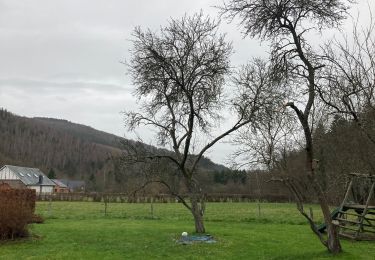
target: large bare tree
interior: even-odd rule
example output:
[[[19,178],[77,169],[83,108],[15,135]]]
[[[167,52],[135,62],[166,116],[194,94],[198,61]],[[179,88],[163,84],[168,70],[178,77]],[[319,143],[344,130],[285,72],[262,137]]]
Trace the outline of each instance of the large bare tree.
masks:
[[[135,94],[140,100],[140,111],[126,113],[127,126],[132,130],[141,126],[149,126],[157,133],[156,137],[159,145],[170,149],[170,151],[154,149],[138,154],[143,154],[143,158],[138,158],[138,162],[146,163],[157,160],[161,163],[168,161],[183,182],[187,192],[188,198],[186,199],[166,181],[154,175],[152,181],[159,182],[165,186],[187,207],[194,217],[196,232],[201,233],[205,232],[203,219],[205,206],[204,191],[197,181],[195,177],[199,171],[199,163],[206,151],[223,138],[250,122],[258,110],[257,104],[259,97],[253,94],[251,107],[244,108],[241,103],[228,102],[229,98],[223,95],[223,86],[230,70],[230,64],[229,59],[232,52],[232,46],[224,40],[224,36],[217,33],[218,23],[200,13],[190,17],[186,16],[179,20],[173,19],[157,33],[148,30],[144,31],[139,28],[135,29],[134,34],[133,47],[131,51],[132,58],[128,65],[136,89]],[[239,116],[233,125],[217,136],[213,136],[212,132],[220,121],[222,109],[227,103],[231,103]]]
[[[305,164],[305,172],[310,184],[314,191],[319,202],[327,227],[327,239],[321,234],[309,216],[303,211],[302,204],[298,203],[300,211],[308,220],[313,231],[319,238],[322,243],[331,253],[338,253],[342,251],[337,228],[333,223],[325,193],[319,182],[314,165],[314,151],[312,135],[312,110],[315,102],[320,70],[325,66],[308,41],[306,37],[307,32],[312,31],[320,32],[326,28],[334,28],[339,26],[342,20],[346,18],[349,1],[341,0],[251,0],[227,0],[221,8],[223,15],[230,19],[239,18],[245,35],[267,40],[271,43],[271,59],[275,70],[282,75],[288,82],[288,89],[295,89],[286,104],[295,114],[303,130],[305,142],[306,159]],[[293,192],[294,189],[292,183],[287,183]],[[299,202],[298,193],[294,192]]]

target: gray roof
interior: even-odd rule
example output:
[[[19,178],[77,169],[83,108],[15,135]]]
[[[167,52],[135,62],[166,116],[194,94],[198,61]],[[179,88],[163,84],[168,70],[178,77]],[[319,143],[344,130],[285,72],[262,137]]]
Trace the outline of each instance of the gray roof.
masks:
[[[51,179],[54,183],[60,187],[64,188],[68,188],[69,187],[60,180],[58,179]]]
[[[71,189],[75,190],[77,189],[81,189],[82,187],[85,188],[85,181],[77,180],[73,180],[62,179],[58,180],[65,184]]]
[[[55,186],[55,184],[41,171],[37,168],[31,168],[16,166],[8,165],[6,165],[2,168],[6,167],[18,176],[22,182],[26,185],[36,185],[41,186],[39,185],[46,186]],[[39,184],[39,176],[41,175],[43,176],[43,180],[42,184]]]

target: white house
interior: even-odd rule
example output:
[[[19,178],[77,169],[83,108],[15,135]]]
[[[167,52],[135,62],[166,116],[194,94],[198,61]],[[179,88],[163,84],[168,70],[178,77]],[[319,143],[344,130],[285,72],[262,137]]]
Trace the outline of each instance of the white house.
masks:
[[[6,183],[15,188],[25,187],[36,190],[36,193],[53,193],[55,184],[46,176],[43,172],[36,168],[31,168],[23,167],[8,165],[4,165],[0,170],[0,182]]]

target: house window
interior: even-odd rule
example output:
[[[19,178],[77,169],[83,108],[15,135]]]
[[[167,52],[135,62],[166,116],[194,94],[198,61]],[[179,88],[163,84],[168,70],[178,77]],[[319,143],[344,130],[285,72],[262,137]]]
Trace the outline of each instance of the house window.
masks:
[[[24,177],[24,174],[22,173],[18,173],[23,177]]]
[[[32,176],[28,173],[26,174],[30,177]]]
[[[36,174],[33,175],[38,178],[38,175]]]

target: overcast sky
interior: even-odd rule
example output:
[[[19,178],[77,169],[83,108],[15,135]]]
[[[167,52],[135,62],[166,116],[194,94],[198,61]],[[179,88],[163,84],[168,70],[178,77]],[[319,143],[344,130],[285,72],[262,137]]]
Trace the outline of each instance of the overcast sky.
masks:
[[[170,17],[178,18],[186,14],[192,14],[201,10],[206,14],[217,17],[217,10],[211,6],[220,5],[221,0],[98,0],[10,0],[6,1],[0,0],[0,106],[19,115],[31,117],[37,116],[59,118],[86,125],[121,136],[132,137],[125,129],[121,112],[136,107],[136,102],[132,95],[133,87],[126,73],[126,68],[121,62],[128,58],[128,51],[131,47],[130,39],[133,28],[139,25],[144,28],[158,29],[159,25],[165,25]],[[243,39],[235,23],[230,24],[222,23],[221,31],[227,33],[227,39],[233,42],[235,53],[232,57],[232,63],[236,65],[243,64],[252,57],[266,55],[267,45],[254,40]],[[208,157],[222,164],[231,150],[227,144],[220,144],[211,150]],[[359,8],[354,8],[352,14],[366,13],[361,21],[368,21],[367,2],[359,0]],[[374,1],[371,0],[371,8],[375,14]],[[149,142],[151,136],[146,136],[144,141]]]

